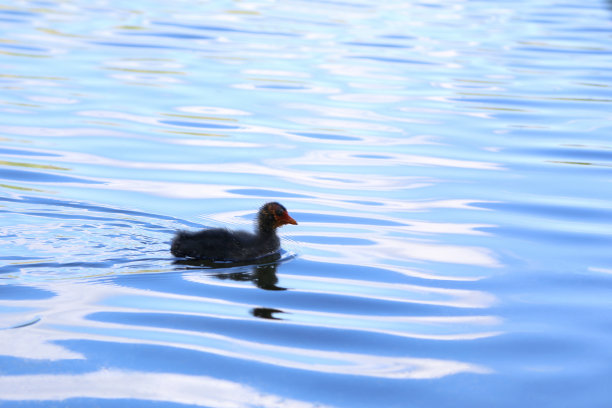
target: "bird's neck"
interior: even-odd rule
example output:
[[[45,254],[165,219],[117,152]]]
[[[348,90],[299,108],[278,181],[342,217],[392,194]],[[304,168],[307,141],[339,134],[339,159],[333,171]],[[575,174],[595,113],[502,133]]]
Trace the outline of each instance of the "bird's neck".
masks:
[[[257,235],[262,238],[272,237],[276,236],[276,227],[273,226],[268,223],[264,222],[258,222],[257,224],[256,231]]]

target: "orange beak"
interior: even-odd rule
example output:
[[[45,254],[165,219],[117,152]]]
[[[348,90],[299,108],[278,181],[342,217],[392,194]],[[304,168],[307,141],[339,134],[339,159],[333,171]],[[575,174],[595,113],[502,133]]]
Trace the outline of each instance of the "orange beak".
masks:
[[[298,225],[298,224],[286,211],[282,218],[279,219],[281,225],[290,224],[294,225]]]

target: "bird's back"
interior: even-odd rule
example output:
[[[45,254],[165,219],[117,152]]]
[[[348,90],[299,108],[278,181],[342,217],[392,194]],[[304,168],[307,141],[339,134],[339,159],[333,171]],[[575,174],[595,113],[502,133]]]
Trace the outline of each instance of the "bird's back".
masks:
[[[215,260],[221,260],[226,257],[228,253],[236,250],[238,245],[233,238],[231,232],[226,229],[220,228],[216,229],[204,230],[195,232],[183,231],[179,231],[173,239],[171,247],[171,252],[174,256],[181,257],[190,257]]]
[[[279,249],[280,243],[277,236],[264,237],[244,231],[238,231],[232,232],[223,228],[219,228],[195,232],[181,231],[178,232],[172,242],[171,249],[171,253],[177,257],[189,257],[219,261],[237,261],[256,258],[273,252]]]

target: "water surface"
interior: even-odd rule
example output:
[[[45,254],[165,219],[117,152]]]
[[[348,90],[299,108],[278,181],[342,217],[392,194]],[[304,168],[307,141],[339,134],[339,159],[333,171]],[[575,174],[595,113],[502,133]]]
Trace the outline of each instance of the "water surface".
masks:
[[[0,6],[0,230],[0,405],[10,407],[136,406],[141,407],[608,407],[611,400],[612,257],[611,245],[612,7],[609,2],[403,1],[166,2],[144,1],[124,3],[104,1],[8,1]],[[253,264],[212,266],[175,260],[168,251],[174,230],[227,226],[249,230],[258,206],[270,200],[281,201],[300,225],[281,228],[283,253]]]

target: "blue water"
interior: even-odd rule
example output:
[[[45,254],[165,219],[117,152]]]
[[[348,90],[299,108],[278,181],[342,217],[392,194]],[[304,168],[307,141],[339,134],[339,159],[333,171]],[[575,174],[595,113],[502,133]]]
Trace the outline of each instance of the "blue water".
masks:
[[[5,407],[581,407],[608,408],[612,401],[612,2],[431,0],[421,1],[208,1],[25,1],[0,4],[0,406]],[[249,265],[211,266],[176,262],[168,250],[174,230],[225,226],[249,230],[258,206],[270,200],[281,201],[300,225],[283,227],[281,257]]]

